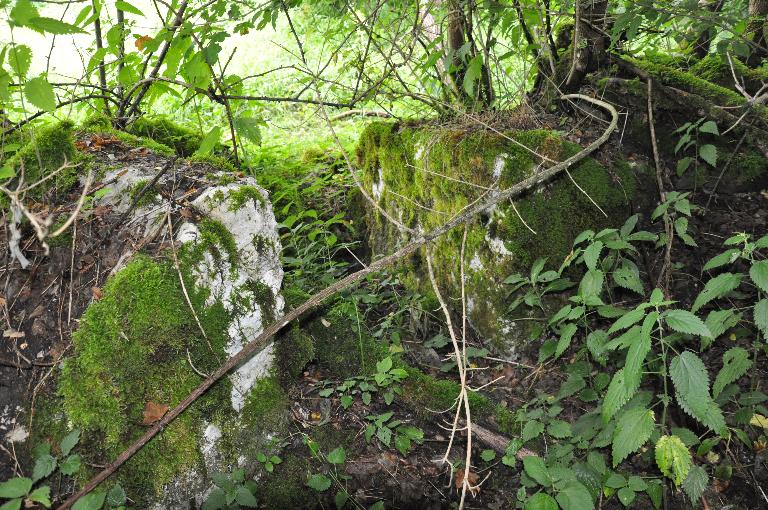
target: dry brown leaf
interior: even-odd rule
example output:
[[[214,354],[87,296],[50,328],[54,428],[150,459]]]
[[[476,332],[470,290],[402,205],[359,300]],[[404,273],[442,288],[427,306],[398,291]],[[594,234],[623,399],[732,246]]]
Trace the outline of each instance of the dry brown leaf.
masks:
[[[469,484],[468,490],[474,497],[480,492],[480,487],[476,485],[479,481],[479,477],[476,472],[469,471],[467,476],[467,480]],[[465,469],[458,469],[455,474],[455,479],[454,479],[457,490],[461,490],[464,481],[465,473]]]
[[[7,301],[5,297],[0,296],[0,306],[5,306],[7,303]]]
[[[92,295],[94,300],[100,300],[103,296],[103,291],[98,287],[94,286],[90,289],[92,290]]]
[[[143,414],[143,425],[150,425],[160,420],[165,414],[169,409],[168,405],[163,404],[159,404],[151,401],[147,401]]]
[[[6,338],[12,338],[12,339],[25,337],[25,333],[23,331],[19,331],[12,329],[6,329],[2,335]]]
[[[148,42],[152,41],[152,37],[145,35],[136,39],[135,44],[136,48],[140,51],[143,51],[144,48]]]

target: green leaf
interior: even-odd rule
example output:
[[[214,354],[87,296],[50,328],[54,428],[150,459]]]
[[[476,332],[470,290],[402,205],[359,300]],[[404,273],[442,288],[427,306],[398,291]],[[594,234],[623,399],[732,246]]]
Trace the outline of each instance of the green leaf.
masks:
[[[749,274],[751,279],[763,292],[768,293],[768,260],[758,261],[752,263]]]
[[[486,449],[481,452],[480,456],[482,460],[486,462],[490,462],[494,460],[496,457],[496,453],[495,451],[490,449]]]
[[[628,457],[631,453],[635,452],[647,442],[653,432],[655,423],[653,412],[642,407],[634,407],[620,416],[613,436],[612,454],[613,466],[615,467]]]
[[[718,158],[717,149],[714,145],[710,144],[706,144],[699,147],[699,157],[713,167],[716,166],[717,160]]]
[[[214,126],[206,135],[201,143],[199,148],[195,153],[195,155],[206,155],[212,152],[216,145],[218,143],[222,133],[222,128],[219,126]]]
[[[314,474],[307,481],[306,485],[318,492],[323,492],[329,489],[331,485],[331,480],[327,476],[320,474]]]
[[[657,465],[663,474],[674,481],[678,487],[689,473],[692,464],[691,455],[688,449],[682,441],[676,436],[665,435],[659,438],[656,444],[655,451],[655,457]]]
[[[690,351],[684,351],[670,362],[669,372],[675,387],[677,400],[683,410],[690,415],[715,432],[719,432],[725,428],[725,421],[721,411],[709,394],[709,377],[704,364],[698,356]]]
[[[719,275],[707,282],[703,291],[697,297],[692,307],[691,311],[695,313],[702,307],[711,301],[724,296],[734,290],[740,285],[742,277],[741,273],[732,273],[728,272]]]
[[[627,485],[627,479],[622,475],[618,473],[612,473],[605,482],[604,485],[605,487],[612,488],[616,489],[624,487]]]
[[[749,352],[740,347],[734,347],[725,352],[723,356],[723,366],[717,376],[713,385],[713,396],[717,397],[727,385],[737,380],[747,372],[752,365],[752,361],[749,356]]]
[[[391,357],[387,357],[376,363],[376,368],[378,373],[385,373],[389,371],[393,366],[393,362]]]
[[[474,96],[474,91],[475,83],[480,77],[482,73],[483,61],[482,55],[478,54],[471,59],[466,68],[465,71],[462,85],[464,89],[469,96]]]
[[[699,133],[708,133],[716,135],[720,135],[717,124],[713,121],[710,120],[703,123],[699,128]]]
[[[24,477],[16,477],[4,482],[0,482],[0,498],[12,498],[23,497],[31,490],[33,483],[31,479]]]
[[[594,510],[594,504],[591,495],[585,486],[579,482],[574,480],[570,480],[565,485],[558,493],[556,497],[557,502],[563,510]]]
[[[571,425],[569,422],[561,420],[552,420],[547,427],[547,431],[550,436],[559,439],[563,439],[572,436],[572,432]]]
[[[713,340],[721,335],[728,329],[734,326],[739,322],[741,315],[736,313],[731,309],[726,309],[724,310],[714,310],[709,313],[705,322],[705,324],[712,334],[712,340]]]
[[[125,1],[121,0],[117,0],[115,3],[115,8],[123,11],[143,17],[144,13],[140,10],[131,4]]]
[[[525,473],[540,485],[547,487],[551,486],[552,482],[548,469],[546,467],[542,458],[534,455],[530,455],[523,458],[523,462]]]
[[[584,251],[583,256],[584,261],[588,269],[592,270],[596,269],[600,253],[603,247],[603,242],[598,240],[589,245]]]
[[[77,445],[80,439],[80,430],[75,429],[64,437],[60,443],[60,447],[61,455],[65,457],[70,453],[73,448]]]
[[[602,413],[604,423],[607,423],[624,404],[634,395],[638,388],[640,380],[636,377],[626,381],[624,370],[620,369],[614,375],[610,383],[605,397],[603,402]]]
[[[124,505],[126,502],[126,494],[122,486],[118,483],[111,488],[107,494],[106,501],[107,505],[114,507],[118,507]]]
[[[338,510],[342,510],[346,504],[349,498],[349,494],[344,490],[340,490],[342,491],[337,492],[334,499],[336,508]]]
[[[524,508],[526,510],[558,510],[557,502],[549,495],[543,492],[535,494],[526,500]]]
[[[526,422],[522,432],[522,438],[523,442],[527,442],[539,436],[544,430],[544,424],[536,420],[531,420]]]
[[[88,33],[74,25],[63,22],[54,18],[44,17],[34,17],[27,22],[27,26],[37,31],[44,33],[48,33],[56,35],[80,34],[84,34]]]
[[[262,125],[263,121],[257,118],[246,116],[240,116],[235,118],[233,122],[236,130],[239,136],[257,145],[261,145],[262,139],[260,126]]]
[[[609,334],[625,329],[635,324],[641,320],[645,317],[645,310],[637,308],[626,313],[621,317],[609,328],[608,333]]]
[[[626,381],[639,381],[641,377],[642,369],[645,359],[651,348],[651,333],[658,319],[659,315],[658,311],[653,311],[646,316],[642,325],[639,337],[636,341],[631,344],[628,351],[623,369]]]
[[[33,105],[44,111],[53,111],[56,107],[56,97],[52,86],[44,77],[40,76],[29,80],[24,87],[24,93],[29,102]]]
[[[20,510],[23,500],[24,499],[19,498],[8,501],[0,506],[0,510]]]
[[[730,249],[712,258],[704,265],[703,270],[707,271],[730,264],[736,260],[741,252],[741,250],[737,249]]]
[[[106,498],[106,492],[102,490],[96,490],[80,498],[72,507],[73,510],[100,510],[102,507]]]
[[[757,328],[762,332],[765,339],[768,339],[768,299],[762,299],[755,305],[754,310],[754,321]]]
[[[613,272],[612,276],[616,284],[622,287],[633,291],[641,295],[644,295],[644,288],[640,276],[639,270],[635,263],[623,258],[618,268]]]
[[[691,502],[695,505],[699,502],[701,497],[708,486],[709,478],[707,472],[701,466],[694,465],[690,469],[682,484],[682,488],[689,498]]]
[[[345,463],[346,457],[346,453],[344,447],[338,447],[331,451],[328,455],[327,459],[329,463],[337,465]]]
[[[32,56],[32,51],[27,45],[12,45],[8,47],[7,60],[10,67],[13,73],[22,80],[26,78],[27,73],[30,67]]]
[[[629,487],[622,487],[617,493],[618,499],[625,507],[629,507],[635,499],[636,495],[634,490]]]
[[[79,454],[74,454],[65,458],[60,464],[59,468],[62,474],[69,476],[76,474],[81,468],[81,458]]]
[[[664,315],[665,323],[673,330],[682,333],[712,338],[713,334],[701,319],[686,310],[669,310]]]
[[[254,495],[244,486],[239,486],[236,490],[236,497],[235,501],[239,506],[243,506],[251,508],[258,506],[258,502]]]
[[[10,18],[14,25],[24,26],[33,18],[38,16],[38,12],[30,0],[18,0],[10,13]]]
[[[52,504],[50,497],[50,487],[47,486],[43,486],[36,489],[29,494],[26,499],[40,504],[49,509]]]
[[[47,477],[55,470],[57,463],[56,458],[50,455],[44,455],[38,458],[37,458],[33,469],[32,480],[35,482]]]
[[[561,331],[560,338],[557,344],[554,355],[555,359],[559,358],[565,351],[570,345],[573,337],[577,330],[576,324],[572,323],[568,323],[562,327]]]
[[[202,505],[201,510],[218,510],[226,508],[228,504],[227,500],[227,496],[225,492],[220,488],[216,488],[210,493]]]

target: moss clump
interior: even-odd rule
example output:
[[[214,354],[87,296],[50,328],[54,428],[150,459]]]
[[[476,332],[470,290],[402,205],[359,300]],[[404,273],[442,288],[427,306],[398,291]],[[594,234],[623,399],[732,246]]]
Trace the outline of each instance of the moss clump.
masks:
[[[287,418],[287,411],[290,402],[278,379],[274,374],[258,380],[256,384],[249,393],[242,410],[243,423],[246,429],[269,430],[274,430],[282,428]]]
[[[708,55],[690,67],[689,72],[700,78],[717,84],[727,88],[733,87],[733,77],[730,63],[726,59],[719,55]],[[738,77],[743,79],[748,89],[752,89],[755,85],[759,86],[762,81],[768,80],[768,72],[760,68],[755,69],[751,68],[736,58],[732,58],[733,69]]]
[[[435,411],[444,411],[452,407],[455,403],[460,391],[460,384],[452,380],[438,379],[422,372],[418,369],[405,366],[409,376],[403,381],[403,393],[399,398],[422,419],[433,419]],[[468,396],[473,416],[481,418],[491,416],[495,407],[491,400],[475,392],[470,392]]]
[[[220,222],[209,218],[205,218],[200,222],[198,226],[200,233],[200,242],[194,246],[193,251],[200,256],[205,251],[209,251],[213,254],[221,259],[226,258],[234,271],[238,260],[238,251],[235,239],[231,232]]]
[[[566,141],[556,132],[541,130],[512,131],[504,135],[489,132],[427,127],[402,127],[396,124],[377,122],[369,125],[361,136],[357,152],[358,161],[363,170],[363,184],[384,209],[408,227],[429,231],[438,227],[480,198],[486,189],[495,186],[503,189],[522,181],[547,162],[542,160],[562,161],[577,153],[582,148]],[[475,219],[469,226],[466,245],[467,287],[470,320],[483,336],[503,350],[521,339],[511,333],[509,317],[505,317],[508,304],[507,289],[501,282],[511,274],[524,271],[538,257],[562,258],[569,253],[574,238],[585,229],[599,230],[614,223],[613,218],[626,216],[636,187],[635,177],[626,165],[608,170],[589,157],[570,168],[570,175],[588,196],[564,176],[515,200],[516,211],[508,202],[498,205],[493,212]],[[438,283],[450,297],[460,294],[458,261],[463,232],[456,228],[434,242],[433,260]],[[374,254],[388,254],[402,240],[400,232],[372,208],[368,208],[369,243]],[[423,292],[430,288],[424,260],[421,253],[411,261],[412,276],[402,279]],[[610,216],[606,219],[590,200],[595,201]],[[536,233],[530,232],[523,219]]]
[[[106,115],[102,113],[96,113],[87,117],[79,126],[79,130],[87,132],[95,132],[110,131],[112,128],[112,120]]]
[[[376,341],[366,329],[353,301],[339,301],[330,308],[328,312],[312,321],[307,328],[314,342],[314,350],[318,363],[329,369],[334,376],[345,378],[363,375],[371,375],[375,370],[375,363],[388,355],[386,346]]]
[[[235,212],[243,207],[247,201],[252,200],[255,206],[263,206],[265,203],[265,199],[262,195],[260,190],[257,187],[248,185],[244,185],[235,190],[230,192],[229,195],[230,204],[229,209],[231,212]]]
[[[176,154],[183,157],[187,157],[192,155],[198,150],[204,137],[196,131],[191,129],[177,124],[165,117],[141,117],[134,122],[129,128],[129,132],[139,136],[151,139],[164,145],[173,148]]]
[[[187,158],[188,162],[206,164],[218,169],[230,172],[237,172],[237,168],[227,159],[223,157],[210,154],[200,155],[194,154]],[[234,176],[228,179],[225,177],[220,177],[220,179],[227,179],[226,183],[235,182]],[[221,184],[226,184],[222,180]]]
[[[35,183],[57,170],[66,163],[78,163],[78,154],[74,145],[73,128],[73,122],[63,121],[58,123],[36,128],[32,139],[18,150],[6,163],[15,170],[17,176],[21,175],[22,167],[24,174],[24,182],[28,185]],[[52,189],[62,192],[68,191],[77,181],[78,169],[73,167],[59,172],[53,177],[30,191],[30,196],[37,199],[41,198],[45,193]]]
[[[280,375],[282,380],[287,381],[292,380],[301,375],[306,365],[315,358],[314,342],[311,336],[296,325],[286,333],[280,336],[276,344],[276,361]]]
[[[79,328],[73,335],[74,356],[66,360],[59,382],[59,389],[68,418],[74,426],[81,428],[91,444],[99,445],[98,451],[88,452],[92,461],[97,462],[113,458],[142,433],[143,412],[148,402],[174,407],[201,382],[201,377],[188,366],[187,355],[199,370],[212,371],[226,355],[224,349],[230,317],[221,304],[205,305],[206,293],[196,290],[192,278],[185,282],[193,305],[208,337],[203,339],[183,294],[177,273],[171,264],[138,257],[106,283],[101,299],[92,303],[82,317]],[[126,490],[142,501],[150,500],[162,493],[163,485],[185,470],[201,466],[201,459],[197,437],[204,421],[223,420],[221,402],[228,400],[230,383],[223,380],[157,436],[120,471],[119,478]]]
[[[138,208],[155,204],[160,200],[155,189],[148,189],[139,199],[135,206]],[[133,184],[129,190],[129,195],[132,202],[139,196],[149,183],[148,179],[142,179]]]
[[[306,485],[308,478],[313,474],[311,464],[305,456],[299,455],[292,455],[283,459],[283,462],[275,467],[274,472],[270,474],[260,483],[257,496],[266,508],[284,509],[299,508],[315,508],[317,499],[316,493]]]
[[[100,132],[104,134],[108,134],[113,136],[125,144],[132,147],[143,147],[153,151],[155,153],[167,156],[172,156],[175,154],[174,150],[170,147],[155,141],[151,139],[138,136],[123,131],[115,130],[105,130]]]

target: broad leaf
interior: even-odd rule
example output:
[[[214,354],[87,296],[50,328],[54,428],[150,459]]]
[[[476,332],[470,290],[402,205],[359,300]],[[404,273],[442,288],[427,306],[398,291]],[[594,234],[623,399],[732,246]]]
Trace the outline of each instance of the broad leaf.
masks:
[[[657,465],[663,474],[674,481],[675,484],[679,486],[687,476],[690,470],[692,464],[691,455],[688,449],[682,441],[676,436],[665,435],[659,438],[656,444],[655,451],[655,457]]]
[[[0,483],[0,498],[15,498],[24,496],[31,490],[33,483],[31,479],[24,477],[17,477]]]
[[[693,305],[691,310],[695,313],[702,307],[711,301],[717,299],[726,295],[737,288],[741,284],[742,275],[738,273],[734,274],[729,272],[717,276],[707,282],[704,289],[697,297]]]
[[[703,270],[711,270],[731,263],[736,260],[741,252],[741,250],[737,249],[730,249],[712,258],[704,265]]]
[[[306,485],[318,492],[323,492],[329,489],[331,485],[331,480],[327,476],[320,474],[313,474],[307,481]]]
[[[115,3],[115,8],[126,12],[140,16],[144,16],[143,12],[131,4],[125,1],[121,0],[117,0]]]
[[[556,500],[563,510],[594,510],[594,503],[590,494],[586,487],[581,483],[575,480],[571,480],[566,483],[564,487],[560,490],[556,496]]]
[[[543,492],[535,494],[526,500],[524,508],[526,510],[558,510],[557,502],[549,495]]]
[[[761,261],[753,262],[749,273],[750,277],[760,290],[768,294],[768,260],[763,260]]]
[[[54,18],[44,17],[34,17],[27,22],[27,26],[37,31],[44,33],[48,33],[56,35],[81,34],[85,34],[86,32],[78,27]]]
[[[73,510],[100,510],[102,507],[106,498],[106,492],[102,490],[97,490],[80,498],[72,507]]]
[[[669,372],[675,387],[677,400],[683,410],[690,415],[715,432],[719,432],[725,428],[725,422],[722,413],[717,405],[712,399],[709,393],[709,378],[704,364],[698,356],[690,351],[684,351],[670,362]]]
[[[29,102],[33,105],[44,111],[53,111],[56,107],[56,97],[52,86],[44,77],[39,76],[28,81],[24,88],[25,95]]]
[[[686,310],[670,310],[665,313],[664,318],[666,324],[675,331],[682,333],[712,338],[713,334],[701,319]]]
[[[713,385],[713,396],[717,397],[727,385],[737,380],[747,372],[752,365],[752,361],[749,357],[749,352],[740,347],[734,347],[725,352],[723,356],[723,366],[717,376]]]
[[[756,326],[762,333],[765,339],[768,339],[768,299],[762,299],[755,305],[754,310],[754,321]]]
[[[80,430],[75,429],[64,437],[60,443],[60,450],[62,456],[67,456],[80,440]]]
[[[632,453],[636,451],[646,443],[652,434],[654,427],[654,417],[653,412],[642,407],[635,407],[622,414],[618,421],[613,437],[612,454],[613,466],[615,467],[625,459]]]
[[[12,45],[8,47],[7,60],[12,72],[21,80],[25,79],[30,67],[32,56],[32,51],[27,45]]]
[[[524,469],[526,474],[540,485],[547,487],[551,486],[552,480],[548,470],[546,467],[542,458],[534,455],[530,455],[523,458]]]
[[[718,154],[717,153],[717,149],[714,145],[710,144],[706,144],[699,147],[699,157],[713,167],[716,166]]]
[[[701,497],[708,486],[709,478],[705,469],[694,464],[690,469],[685,479],[682,484],[682,488],[689,498],[691,502],[696,506],[699,502]]]
[[[214,126],[206,135],[195,154],[196,155],[206,155],[212,152],[216,145],[219,141],[222,132],[222,128],[218,126]]]
[[[603,402],[602,413],[604,423],[607,423],[615,414],[635,393],[639,385],[639,379],[633,378],[626,380],[624,370],[620,369],[614,375],[610,383],[605,397]]]

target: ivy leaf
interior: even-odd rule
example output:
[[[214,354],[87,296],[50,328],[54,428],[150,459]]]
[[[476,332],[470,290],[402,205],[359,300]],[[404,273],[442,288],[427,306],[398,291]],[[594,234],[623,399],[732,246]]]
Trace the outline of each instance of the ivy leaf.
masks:
[[[612,453],[613,467],[615,467],[628,457],[631,453],[635,452],[647,442],[653,432],[655,423],[653,412],[643,407],[635,407],[624,413],[619,419],[613,435]]]
[[[699,147],[699,157],[713,167],[716,166],[717,160],[718,158],[717,149],[714,145],[710,144],[706,144]]]
[[[724,296],[737,288],[740,284],[743,275],[739,273],[732,273],[728,272],[719,275],[707,282],[703,291],[697,297],[690,311],[695,313],[702,307],[713,300]]]
[[[31,490],[33,483],[31,479],[24,477],[17,477],[0,483],[0,498],[15,498],[24,496]]]
[[[669,327],[675,331],[682,333],[712,338],[713,334],[701,319],[686,310],[668,310],[664,316],[664,320]]]
[[[764,292],[768,293],[768,260],[763,260],[752,263],[749,274],[753,282]]]
[[[682,441],[676,436],[665,435],[659,438],[656,444],[655,451],[655,457],[657,465],[663,474],[673,480],[678,487],[689,473],[692,464],[691,455],[688,449]]]
[[[327,476],[320,474],[314,474],[307,481],[306,485],[318,492],[323,492],[329,489],[331,485],[331,480]]]
[[[38,76],[29,80],[24,87],[24,93],[30,103],[44,111],[53,111],[56,107],[56,99],[52,85],[42,76]]]
[[[688,496],[693,504],[697,504],[706,489],[708,485],[709,479],[708,475],[705,469],[694,464],[690,469],[685,479],[682,484],[682,488]]]
[[[717,376],[713,385],[713,396],[717,397],[727,385],[737,380],[747,372],[752,365],[752,361],[749,357],[749,352],[740,347],[734,347],[725,352],[723,356],[723,366]]]
[[[763,334],[764,338],[768,339],[768,299],[762,299],[755,305],[754,310],[754,321],[756,326]]]
[[[684,411],[714,431],[719,432],[725,428],[725,421],[721,411],[709,394],[709,378],[704,364],[698,356],[690,351],[685,351],[674,358],[670,363],[669,372],[675,387],[677,400]]]

